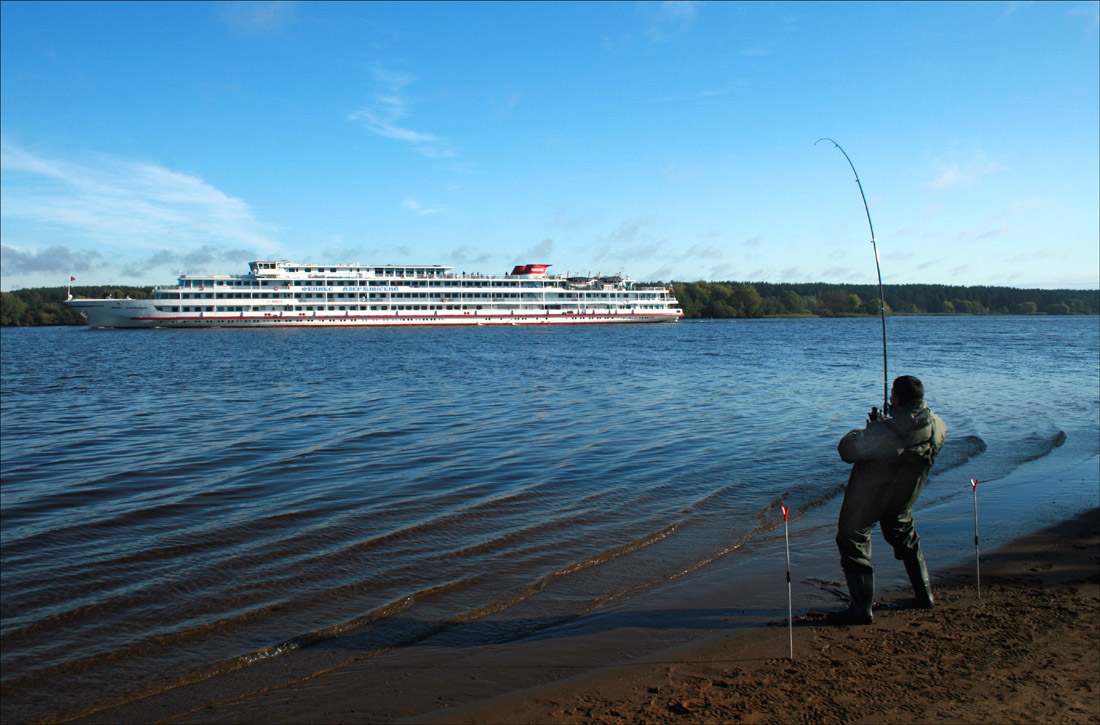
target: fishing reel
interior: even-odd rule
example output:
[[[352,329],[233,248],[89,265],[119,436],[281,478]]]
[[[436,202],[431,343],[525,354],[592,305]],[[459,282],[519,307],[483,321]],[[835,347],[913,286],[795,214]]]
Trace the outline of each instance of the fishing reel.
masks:
[[[888,408],[884,407],[881,411],[877,406],[873,406],[868,416],[868,420],[872,422],[888,418]]]

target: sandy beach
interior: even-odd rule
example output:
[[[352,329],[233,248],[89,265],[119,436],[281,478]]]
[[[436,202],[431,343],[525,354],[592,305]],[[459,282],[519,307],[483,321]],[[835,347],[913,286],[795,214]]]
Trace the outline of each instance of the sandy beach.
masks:
[[[1100,510],[1093,510],[1071,520],[1021,538],[982,558],[982,595],[979,601],[972,570],[945,572],[936,578],[937,606],[933,611],[910,609],[901,592],[879,597],[875,625],[864,627],[825,626],[823,613],[812,612],[795,620],[795,659],[774,655],[788,650],[788,632],[784,623],[746,635],[729,637],[636,666],[622,667],[509,697],[412,720],[420,722],[490,723],[681,722],[817,723],[822,722],[1100,722]]]
[[[934,574],[937,607],[930,611],[907,608],[906,589],[879,592],[875,625],[864,627],[826,626],[823,608],[797,616],[793,630],[794,660],[789,659],[786,620],[761,626],[734,628],[714,626],[681,641],[633,616],[626,624],[465,650],[415,649],[394,659],[367,656],[330,671],[286,678],[274,686],[249,683],[249,673],[181,688],[86,717],[88,722],[372,722],[477,723],[684,722],[1100,722],[1100,509],[1095,509],[982,554],[981,599],[977,595],[972,564]],[[646,639],[649,654],[637,655],[630,646]]]

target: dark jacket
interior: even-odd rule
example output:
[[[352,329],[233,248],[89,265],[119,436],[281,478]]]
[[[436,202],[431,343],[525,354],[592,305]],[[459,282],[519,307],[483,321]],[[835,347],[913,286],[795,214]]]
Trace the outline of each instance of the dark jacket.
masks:
[[[843,461],[850,463],[894,463],[904,461],[916,463],[918,458],[929,468],[944,443],[946,427],[942,419],[931,411],[922,399],[891,409],[891,418],[868,422],[865,428],[853,430],[843,437],[837,448]]]

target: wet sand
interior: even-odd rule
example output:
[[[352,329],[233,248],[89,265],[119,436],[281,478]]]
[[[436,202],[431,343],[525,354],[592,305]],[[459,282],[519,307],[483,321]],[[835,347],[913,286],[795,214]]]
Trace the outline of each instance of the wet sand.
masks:
[[[1100,722],[1100,508],[1068,521],[1023,537],[982,558],[982,598],[978,598],[972,568],[946,572],[935,579],[937,606],[931,611],[906,608],[907,601],[898,595],[879,597],[875,625],[863,627],[826,627],[823,613],[812,612],[796,619],[794,631],[795,660],[775,654],[789,652],[786,623],[743,636],[735,635],[634,666],[618,668],[485,703],[414,719],[418,722],[486,723],[673,722],[817,723],[822,722]]]
[[[710,722],[1036,722],[1100,722],[1100,508],[1017,540],[982,556],[982,598],[976,596],[972,565],[934,575],[937,605],[933,611],[906,609],[906,589],[879,592],[875,625],[867,627],[826,627],[823,612],[807,612],[795,620],[793,662],[789,657],[786,621],[761,624],[763,614],[774,620],[775,610],[748,611],[708,607],[704,598],[688,609],[659,609],[644,598],[631,607],[566,621],[531,637],[467,647],[461,630],[452,633],[455,640],[367,656],[352,651],[340,667],[309,671],[309,651],[297,658],[306,673],[293,671],[281,660],[90,715],[89,722],[433,722],[437,723]],[[492,639],[493,621],[474,623],[473,640]]]

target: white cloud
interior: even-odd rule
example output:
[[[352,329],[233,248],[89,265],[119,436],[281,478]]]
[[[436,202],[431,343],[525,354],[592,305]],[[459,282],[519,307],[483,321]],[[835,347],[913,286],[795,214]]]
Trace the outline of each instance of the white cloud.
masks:
[[[1009,229],[1008,225],[1004,225],[991,229],[979,229],[972,227],[968,227],[959,234],[959,239],[967,240],[970,239],[988,239],[1004,235]]]
[[[645,3],[639,6],[646,17],[648,25],[646,32],[650,39],[657,42],[667,41],[671,36],[686,32],[694,23],[697,4],[691,0],[666,0],[656,4]]]
[[[1094,2],[1086,2],[1075,6],[1066,12],[1070,18],[1083,20],[1087,30],[1094,30],[1100,27],[1100,3]]]
[[[235,32],[250,36],[268,36],[280,33],[293,22],[296,8],[294,2],[282,1],[238,1],[218,3],[214,6],[218,17]]]
[[[404,88],[416,80],[412,75],[374,67],[372,77],[378,88],[371,105],[357,109],[348,115],[349,120],[360,122],[366,129],[380,136],[412,144],[416,151],[429,158],[445,158],[456,156],[437,135],[408,128],[403,122],[410,114],[408,100],[404,94]]]
[[[271,251],[281,246],[267,235],[273,229],[257,220],[246,203],[193,176],[151,163],[101,154],[80,162],[51,158],[28,150],[5,138],[0,145],[0,171],[4,178],[0,190],[0,213],[6,219],[24,221],[45,229],[63,228],[80,239],[116,247],[195,249],[204,246],[245,246]]]
[[[675,181],[692,181],[702,175],[706,171],[704,165],[700,163],[692,166],[684,167],[678,165],[674,163],[671,163],[660,169],[662,174]]]
[[[398,126],[390,120],[370,109],[360,109],[348,115],[349,119],[362,121],[364,126],[375,133],[384,137],[418,144],[438,142],[439,138],[429,133],[419,132]]]
[[[1034,6],[1035,2],[1028,0],[1013,0],[1005,4],[1002,18],[1006,19],[1013,15],[1020,10]]]
[[[955,163],[941,166],[941,171],[937,177],[924,185],[937,190],[942,190],[958,186],[972,186],[985,176],[996,172],[1003,171],[1007,168],[995,162],[988,161],[982,154],[978,154],[970,161],[962,165]]]
[[[1017,217],[1022,216],[1034,209],[1042,206],[1043,202],[1040,198],[1034,198],[1029,200],[1013,202],[1010,206],[1009,214],[1013,217]]]
[[[406,197],[402,202],[402,207],[419,215],[429,215],[439,213],[445,210],[441,207],[425,207],[415,199],[411,197]]]

